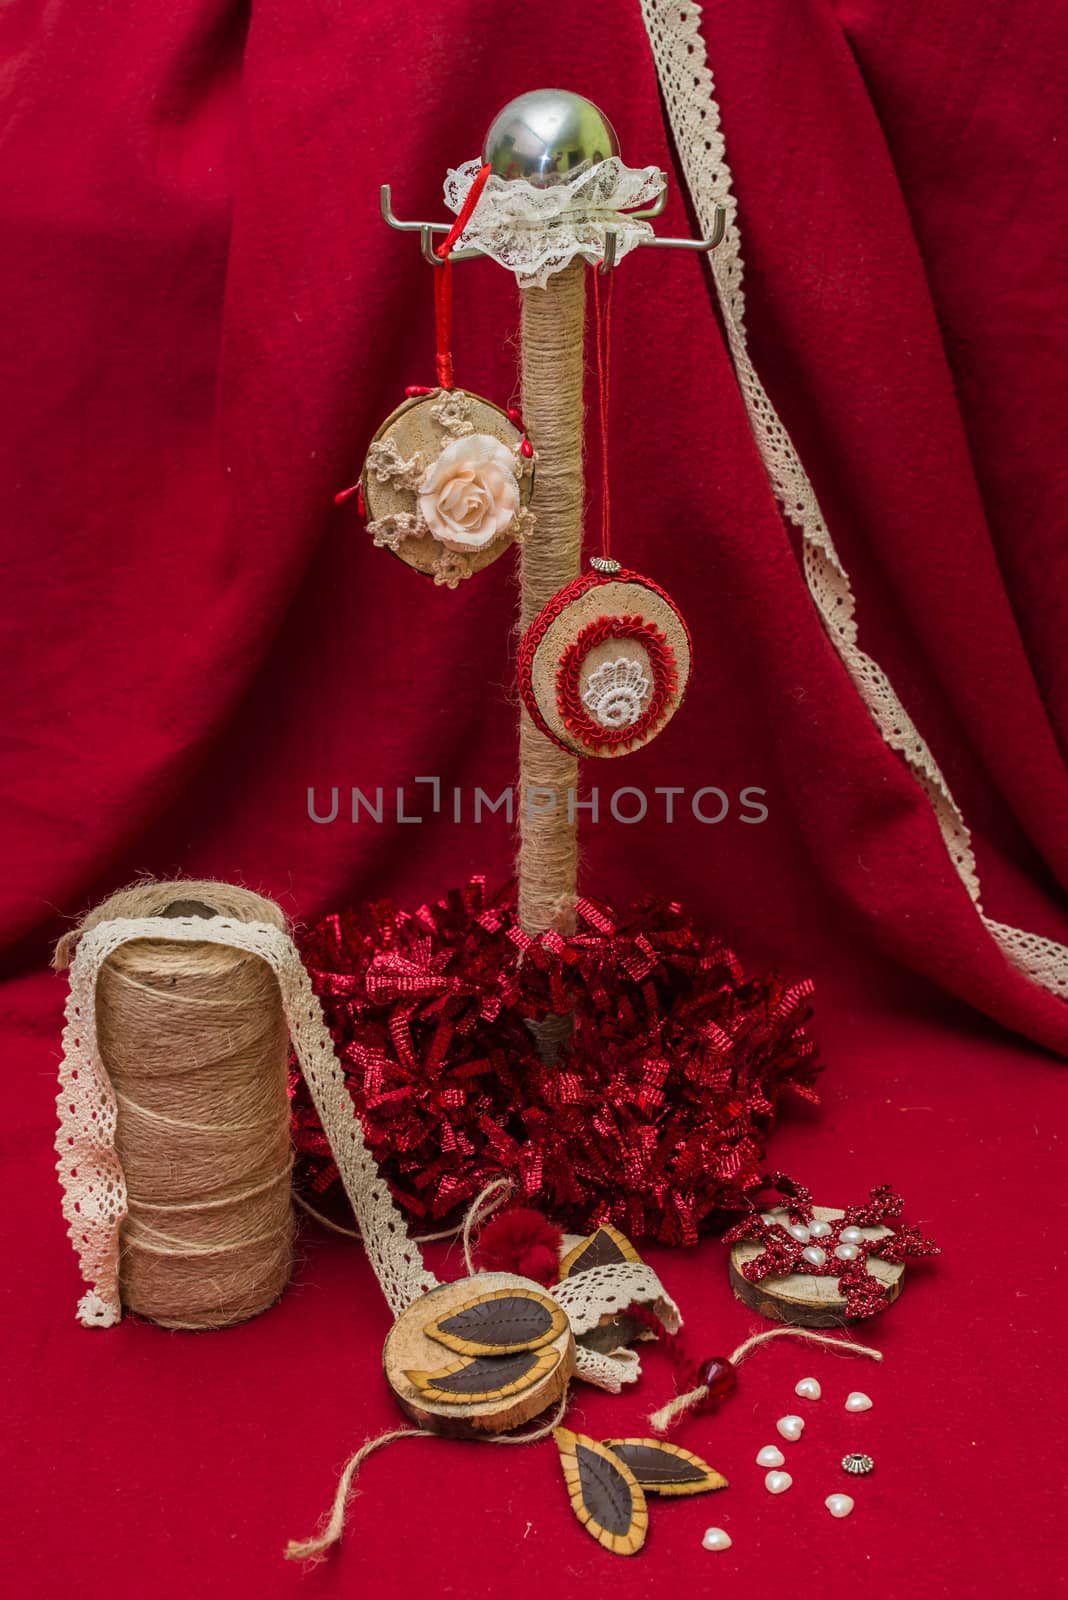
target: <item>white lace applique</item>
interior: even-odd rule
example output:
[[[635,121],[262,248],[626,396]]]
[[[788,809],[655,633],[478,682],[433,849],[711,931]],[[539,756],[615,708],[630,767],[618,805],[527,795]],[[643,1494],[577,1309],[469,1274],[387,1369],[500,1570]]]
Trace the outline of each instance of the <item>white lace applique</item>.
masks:
[[[471,577],[474,569],[469,556],[443,548],[436,558],[433,569],[433,583],[437,586],[443,586],[453,591],[460,582]]]
[[[505,179],[493,173],[488,179],[473,216],[458,243],[458,248],[477,248],[515,274],[520,287],[544,287],[550,276],[578,258],[594,263],[604,258],[608,231],[616,233],[616,261],[654,234],[650,222],[626,216],[628,210],[648,205],[658,197],[664,186],[664,177],[657,167],[629,168],[616,156],[603,161],[581,166],[548,186],[536,187],[524,179]],[[444,186],[445,203],[457,215],[482,164],[477,158],[449,171]]]
[[[533,512],[526,508],[521,508],[517,513],[511,531],[511,537],[516,545],[522,546],[536,526],[536,518]]]
[[[415,491],[426,466],[417,451],[409,460],[400,455],[396,442],[391,437],[372,442],[367,457],[367,470],[380,484],[391,483],[398,490]]]
[[[471,409],[470,396],[462,389],[441,389],[430,409],[431,415],[442,429],[454,438],[460,438],[474,433],[474,424],[470,417]]]
[[[366,526],[375,547],[395,551],[404,540],[411,537],[420,537],[427,531],[425,524],[417,513],[400,512],[387,514],[381,517],[367,522]]]
[[[701,6],[694,0],[641,0],[642,11],[675,140],[701,230],[707,235],[713,227],[715,206],[727,208],[725,239],[709,259],[739,386],[770,485],[786,516],[802,532],[804,577],[827,633],[886,744],[901,753],[932,806],[949,857],[985,927],[1007,959],[1031,979],[1063,999],[1068,999],[1068,949],[1059,943],[992,920],[982,911],[979,880],[969,830],[934,756],[904,708],[883,669],[859,647],[855,596],[803,465],[756,372],[747,345],[741,242],[713,79],[701,31]]]
[[[643,702],[650,693],[651,685],[637,661],[621,658],[605,663],[590,675],[582,700],[600,725],[612,729],[631,726],[640,718]]]

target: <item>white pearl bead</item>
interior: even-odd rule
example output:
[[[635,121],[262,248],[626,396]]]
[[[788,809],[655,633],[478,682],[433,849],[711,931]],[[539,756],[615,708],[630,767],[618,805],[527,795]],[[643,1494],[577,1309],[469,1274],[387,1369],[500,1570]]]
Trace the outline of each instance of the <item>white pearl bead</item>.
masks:
[[[800,1397],[813,1401],[817,1401],[821,1398],[822,1390],[819,1381],[810,1377],[801,1379],[795,1386],[795,1393]]]
[[[797,1415],[789,1414],[778,1419],[776,1427],[781,1436],[792,1442],[799,1440],[804,1429],[805,1423],[803,1418]]]
[[[820,1267],[826,1262],[826,1253],[821,1247],[814,1245],[809,1245],[802,1252],[802,1258],[815,1267]]]
[[[825,1505],[832,1516],[836,1518],[845,1518],[853,1511],[855,1502],[851,1496],[841,1493],[833,1493],[826,1498]]]
[[[774,1495],[781,1494],[791,1487],[793,1480],[790,1474],[784,1471],[774,1470],[768,1472],[765,1477],[765,1485],[768,1492]]]
[[[767,1445],[760,1450],[755,1459],[758,1465],[767,1468],[775,1468],[782,1467],[785,1462],[785,1456],[779,1448],[773,1445]]]
[[[828,1236],[832,1231],[830,1223],[822,1221],[814,1221],[809,1225],[812,1238],[820,1238]]]
[[[845,1409],[850,1412],[861,1412],[872,1408],[873,1402],[867,1394],[859,1391],[853,1391],[847,1397],[845,1404]]]
[[[847,1244],[836,1246],[834,1253],[835,1257],[843,1261],[851,1261],[857,1259],[860,1253],[859,1249],[855,1245]]]
[[[712,1551],[726,1550],[731,1547],[732,1541],[729,1534],[725,1530],[718,1528],[709,1528],[705,1531],[702,1541],[703,1548]]]
[[[807,1244],[811,1237],[810,1229],[805,1224],[789,1224],[786,1230],[795,1240],[803,1244]]]
[[[770,1212],[765,1212],[760,1214],[760,1220],[765,1224],[769,1226],[773,1225],[778,1220],[774,1214]]]
[[[845,1244],[859,1244],[863,1242],[864,1236],[862,1230],[856,1226],[849,1226],[841,1230],[839,1237],[841,1242]]]

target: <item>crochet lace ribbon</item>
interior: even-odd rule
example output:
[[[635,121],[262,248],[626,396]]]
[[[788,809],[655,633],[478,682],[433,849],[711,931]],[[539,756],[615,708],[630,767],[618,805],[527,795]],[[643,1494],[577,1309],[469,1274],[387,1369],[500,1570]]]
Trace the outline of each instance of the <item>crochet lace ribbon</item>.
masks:
[[[88,1290],[79,1303],[78,1318],[86,1326],[110,1326],[120,1319],[119,1234],[127,1212],[127,1188],[115,1144],[118,1103],[99,1052],[95,1013],[96,983],[102,964],[120,945],[135,939],[214,943],[243,950],[266,961],[275,973],[290,1035],[357,1220],[371,1264],[394,1315],[439,1282],[424,1266],[419,1248],[408,1237],[403,1219],[367,1148],[316,997],[291,939],[275,926],[226,918],[147,918],[119,918],[98,924],[81,937],[71,967],[58,1100],[57,1166],[63,1190],[63,1212]]]
[[[127,1213],[127,1188],[116,1146],[117,1100],[99,1051],[95,1010],[96,984],[102,965],[121,944],[138,939],[212,943],[243,950],[266,961],[275,974],[290,1036],[349,1198],[370,1262],[394,1317],[439,1281],[427,1268],[368,1150],[316,996],[294,945],[282,930],[266,923],[222,918],[116,918],[101,922],[81,936],[71,966],[59,1079],[57,1149],[63,1212],[87,1290],[78,1303],[77,1318],[85,1326],[110,1327],[122,1317],[119,1278],[120,1230]],[[629,1263],[596,1268],[564,1281],[552,1291],[579,1335],[636,1300],[653,1305],[670,1332],[679,1326],[679,1312],[650,1267]],[[629,1350],[602,1354],[579,1348],[578,1377],[613,1391],[638,1376],[638,1360]]]
[[[615,232],[617,261],[654,233],[649,222],[626,216],[625,210],[646,205],[656,199],[664,187],[664,175],[655,167],[630,169],[616,156],[600,162],[580,166],[547,187],[536,187],[523,179],[504,179],[494,173],[489,177],[469,224],[458,242],[458,248],[476,248],[516,274],[519,287],[545,287],[549,277],[578,257],[595,263],[604,257],[607,232]],[[457,215],[482,164],[477,158],[449,171],[444,186],[445,203]]]
[[[597,1327],[605,1316],[621,1315],[632,1302],[650,1306],[669,1333],[676,1333],[681,1325],[681,1317],[677,1306],[667,1293],[654,1270],[642,1262],[614,1262],[573,1274],[546,1291],[565,1310],[576,1337]],[[634,1383],[642,1372],[637,1352],[625,1346],[603,1354],[579,1344],[576,1348],[576,1375],[591,1384],[613,1393],[619,1393],[623,1384]]]
[[[887,745],[901,753],[932,806],[946,850],[983,923],[1007,959],[1035,983],[1068,1000],[1068,948],[1054,941],[993,920],[982,909],[979,880],[969,830],[934,756],[901,703],[884,670],[859,646],[855,596],[802,463],[754,368],[747,346],[740,232],[712,75],[700,29],[702,7],[693,0],[641,0],[642,11],[678,152],[701,229],[707,235],[712,229],[716,204],[726,207],[727,225],[723,242],[709,260],[739,386],[770,485],[786,516],[801,530],[805,580],[831,641]]]

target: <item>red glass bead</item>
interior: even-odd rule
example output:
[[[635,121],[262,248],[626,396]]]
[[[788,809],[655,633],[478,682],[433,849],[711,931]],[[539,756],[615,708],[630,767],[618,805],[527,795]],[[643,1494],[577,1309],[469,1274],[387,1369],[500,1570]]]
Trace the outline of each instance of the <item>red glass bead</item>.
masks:
[[[521,452],[524,457],[530,459],[534,454],[534,449],[529,439],[523,438],[521,445]]]
[[[708,1359],[698,1369],[699,1381],[707,1387],[710,1399],[720,1402],[734,1395],[737,1389],[737,1377],[735,1368],[727,1358],[718,1356]]]
[[[521,413],[518,409],[513,407],[508,409],[507,414],[510,421],[518,427],[522,427],[522,417]]]

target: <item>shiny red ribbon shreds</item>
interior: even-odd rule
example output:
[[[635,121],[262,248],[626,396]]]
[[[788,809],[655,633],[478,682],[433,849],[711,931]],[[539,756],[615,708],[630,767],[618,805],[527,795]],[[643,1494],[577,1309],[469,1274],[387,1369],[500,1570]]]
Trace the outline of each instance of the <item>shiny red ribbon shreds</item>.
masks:
[[[592,899],[579,900],[579,931],[569,940],[553,933],[531,940],[518,926],[513,889],[491,897],[478,877],[434,904],[406,913],[383,903],[329,916],[302,939],[302,953],[325,1013],[370,1148],[401,1206],[416,1220],[452,1217],[492,1179],[507,1174],[516,1184],[516,1200],[577,1229],[611,1221],[632,1237],[691,1244],[719,1210],[744,1205],[744,1193],[761,1180],[766,1135],[779,1097],[788,1090],[814,1101],[817,1063],[806,1031],[811,983],[788,984],[775,973],[746,974],[731,949],[695,924],[678,905],[646,896],[621,915]],[[300,1181],[321,1211],[344,1208],[344,1200],[326,1141],[298,1073],[291,1089]],[[557,1065],[540,1063],[526,1022],[571,1012],[574,1020],[571,1042]]]

